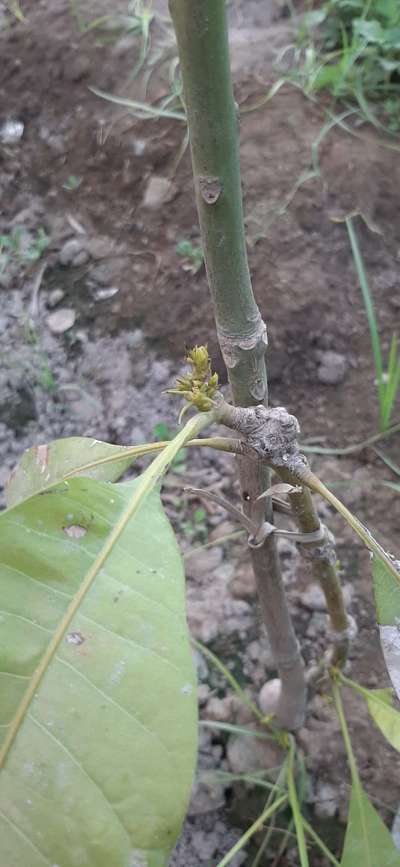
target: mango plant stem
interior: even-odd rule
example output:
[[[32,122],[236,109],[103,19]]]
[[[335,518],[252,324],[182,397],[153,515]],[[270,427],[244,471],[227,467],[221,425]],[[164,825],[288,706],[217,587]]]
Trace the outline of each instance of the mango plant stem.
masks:
[[[195,190],[208,280],[212,296],[218,339],[227,369],[235,404],[244,407],[267,402],[267,382],[265,362],[266,327],[254,298],[248,265],[244,232],[238,146],[238,114],[234,102],[230,72],[226,8],[226,0],[170,0],[170,9],[176,33],[190,141]],[[270,538],[259,548],[252,549],[251,553],[262,613],[281,680],[281,692],[277,713],[278,722],[287,729],[296,729],[302,725],[305,712],[306,693],[304,669],[286,600],[274,539]],[[239,475],[245,511],[256,523],[265,518],[265,505],[256,499],[269,485],[269,479],[262,463],[239,458]]]
[[[330,620],[332,644],[332,651],[330,657],[330,664],[342,668],[347,660],[352,628],[347,613],[341,584],[337,566],[337,560],[334,536],[324,527],[324,538],[322,542],[312,542],[300,545],[300,552],[310,561],[313,578],[319,583],[324,594]],[[300,529],[303,533],[311,533],[322,527],[309,488],[303,487],[289,494],[289,498],[292,508],[293,514]],[[289,473],[281,472],[281,478],[295,485],[295,481]]]

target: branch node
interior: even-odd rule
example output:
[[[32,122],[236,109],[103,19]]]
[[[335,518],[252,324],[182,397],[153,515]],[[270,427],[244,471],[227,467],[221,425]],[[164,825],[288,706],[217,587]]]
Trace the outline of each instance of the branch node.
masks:
[[[198,185],[201,196],[207,205],[214,205],[218,200],[222,191],[222,185],[220,180],[218,177],[208,176],[198,176]]]

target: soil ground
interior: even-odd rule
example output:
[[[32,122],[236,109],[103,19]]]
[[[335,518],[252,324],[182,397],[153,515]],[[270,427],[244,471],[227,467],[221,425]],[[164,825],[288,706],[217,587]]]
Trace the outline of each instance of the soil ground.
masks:
[[[217,346],[204,269],[190,274],[175,247],[182,240],[199,241],[188,150],[177,161],[186,128],[180,120],[138,118],[95,96],[88,86],[143,99],[143,78],[128,79],[138,54],[138,38],[123,32],[81,33],[67,0],[25,2],[26,24],[17,24],[1,9],[0,129],[10,120],[24,123],[21,140],[0,144],[0,236],[20,228],[18,249],[11,253],[0,274],[1,310],[0,450],[2,486],[24,447],[60,436],[87,435],[125,444],[153,438],[161,421],[176,427],[177,406],[161,394],[182,367],[186,344],[207,342],[223,382],[226,375]],[[343,217],[358,211],[357,229],[376,307],[385,351],[400,315],[398,218],[400,162],[394,145],[363,126],[350,135],[336,125],[322,137],[318,152],[320,175],[297,185],[303,173],[310,169],[312,148],[326,122],[325,106],[306,99],[299,90],[287,85],[262,108],[241,113],[241,153],[248,248],[255,293],[268,327],[271,404],[285,406],[300,418],[303,443],[312,440],[329,447],[361,442],[378,430],[378,409],[368,328]],[[188,559],[188,607],[191,630],[229,664],[255,694],[274,670],[259,620],[249,563],[240,543],[221,544]],[[348,773],[337,727],[324,697],[315,697],[302,735],[309,777],[308,814],[339,851],[348,798]],[[294,39],[283,4],[233,3],[231,39],[236,98],[244,110],[258,102],[277,76],[272,64],[277,50]],[[345,456],[309,456],[324,481],[340,484],[340,494],[389,550],[397,550],[400,519],[397,493],[382,483],[397,478],[370,447]],[[253,797],[209,779],[196,788],[185,830],[173,861],[174,865],[214,865],[254,815]],[[377,635],[368,560],[350,531],[321,505],[321,513],[336,533],[343,572],[359,631],[351,657],[351,676],[370,688],[387,683]],[[171,478],[164,497],[174,524],[185,519],[184,551],[208,538],[214,541],[234,529],[221,510],[207,510],[199,525],[195,504],[185,496],[183,509],[177,505],[174,486],[190,483],[238,494],[231,459],[205,454],[185,457],[184,472]],[[362,702],[348,694],[347,709],[363,781],[389,824],[400,800],[400,761],[367,718]],[[323,647],[326,618],[318,602],[307,597],[308,573],[294,546],[282,546],[282,560],[295,622],[307,662]],[[233,706],[222,682],[199,656],[199,697],[204,717],[235,719]],[[200,768],[237,769],[243,760],[219,733],[212,737],[201,732]],[[152,99],[167,93],[167,64],[155,67],[147,89]],[[339,382],[327,384],[321,371],[330,350],[341,355]],[[40,261],[26,261],[41,227],[50,241]],[[385,442],[385,453],[399,464],[399,433]],[[107,11],[107,3],[81,4],[89,20]],[[52,313],[75,319],[71,327],[56,334]],[[292,843],[276,865],[297,864]],[[156,23],[153,37],[164,44],[169,32]],[[314,854],[313,867],[326,863]],[[335,804],[324,811],[324,797]],[[243,862],[252,864],[248,849]]]

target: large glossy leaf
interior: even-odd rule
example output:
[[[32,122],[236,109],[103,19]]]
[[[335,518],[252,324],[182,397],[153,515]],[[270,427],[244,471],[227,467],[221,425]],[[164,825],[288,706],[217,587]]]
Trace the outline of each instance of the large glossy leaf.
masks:
[[[0,724],[2,769],[0,773],[0,864],[8,867],[162,867],[168,862],[186,807],[193,774],[196,742],[196,698],[185,616],[183,572],[177,545],[156,492],[152,492],[128,521],[112,548],[109,541],[140,480],[117,485],[79,477],[41,494],[0,515],[0,599]],[[90,584],[85,578],[96,575]]]
[[[400,712],[392,705],[392,697],[390,689],[379,689],[375,690],[362,690],[367,700],[368,708],[375,722],[389,742],[394,748],[400,751]]]
[[[381,644],[387,668],[393,685],[398,697],[400,698],[400,585],[395,579],[383,561],[374,555],[373,560],[373,569],[374,589]]]
[[[11,506],[62,480],[68,475],[84,475],[104,481],[116,481],[134,461],[134,457],[128,448],[99,441],[93,438],[79,437],[71,437],[57,440],[45,445],[35,446],[26,451],[11,475],[6,488],[7,505]],[[122,460],[116,460],[120,454]],[[110,458],[114,459],[111,463]]]
[[[361,787],[359,783],[353,780],[348,821],[342,858],[341,867],[400,867],[400,853],[396,848],[390,833],[369,800],[367,795]]]

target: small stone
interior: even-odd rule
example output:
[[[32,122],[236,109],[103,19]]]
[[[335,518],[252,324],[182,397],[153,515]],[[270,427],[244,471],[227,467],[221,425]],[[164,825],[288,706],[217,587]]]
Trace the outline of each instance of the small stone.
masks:
[[[8,482],[8,480],[10,476],[10,469],[6,466],[2,465],[4,466],[0,466],[0,490],[4,489],[6,486]]]
[[[282,763],[284,752],[275,741],[266,740],[252,737],[247,735],[234,736],[229,738],[227,746],[227,757],[230,768],[233,773],[251,773],[260,769],[267,770],[271,768],[275,768]]]
[[[156,383],[161,385],[165,384],[169,381],[171,374],[171,370],[169,361],[166,360],[162,361],[155,361],[152,366],[152,375],[156,382]]]
[[[339,807],[340,795],[339,789],[331,783],[320,781],[317,785],[315,800],[314,810],[317,817],[323,819],[333,818],[337,812]]]
[[[106,236],[96,236],[98,237],[91,238],[86,241],[85,247],[88,251],[91,257],[95,260],[100,260],[112,256],[115,251],[115,246],[112,240]]]
[[[332,351],[320,351],[318,354],[319,366],[317,372],[317,378],[321,383],[329,385],[335,385],[339,384],[344,380],[347,370],[347,362],[345,356],[339,353]]]
[[[326,633],[328,626],[328,618],[325,614],[318,612],[314,612],[309,622],[306,632],[306,636],[309,638],[316,638],[320,635]]]
[[[137,349],[139,347],[144,345],[145,339],[143,332],[141,329],[138,328],[128,335],[127,340],[129,347],[133,349]]]
[[[227,722],[232,719],[232,701],[230,696],[228,696],[223,699],[213,696],[208,701],[205,711],[205,715],[208,720]]]
[[[136,425],[132,428],[130,436],[130,440],[133,445],[137,445],[142,444],[146,442],[146,436],[144,431],[141,427]]]
[[[186,573],[188,577],[199,580],[204,577],[209,577],[220,564],[222,560],[223,553],[221,547],[215,547],[213,548],[205,549],[186,559]]]
[[[237,570],[230,585],[230,590],[233,597],[237,599],[252,599],[256,593],[256,585],[253,571],[250,564],[242,567]]]
[[[19,142],[22,137],[24,130],[24,126],[23,122],[16,120],[10,120],[6,121],[0,129],[0,140],[2,144],[9,145],[15,144]]]
[[[20,431],[28,422],[37,419],[37,412],[34,391],[26,381],[25,374],[17,370],[5,370],[0,373],[0,422],[6,425],[10,428],[16,431]]]
[[[48,315],[46,321],[51,332],[55,334],[61,334],[73,327],[76,319],[76,312],[71,308],[59,308],[59,309]]]
[[[203,861],[210,861],[213,857],[217,849],[219,840],[217,835],[212,833],[201,830],[197,830],[192,833],[192,845],[198,857]]]
[[[65,296],[65,292],[60,288],[55,288],[48,293],[47,300],[47,307],[51,309],[55,307],[62,301]]]
[[[258,700],[259,706],[263,714],[267,716],[267,715],[276,713],[281,693],[281,682],[279,678],[273,678],[265,683],[260,691]]]
[[[205,657],[197,650],[193,648],[192,654],[193,660],[196,670],[198,680],[204,681],[207,680],[209,674],[208,667]]]
[[[209,535],[209,540],[213,542],[218,540],[233,533],[236,530],[240,529],[236,523],[236,525],[228,520],[224,520],[215,527]]]
[[[221,808],[225,803],[224,789],[221,783],[217,782],[214,775],[206,778],[195,783],[188,809],[188,816],[192,816],[203,815]]]
[[[299,596],[299,601],[302,606],[313,611],[327,611],[327,606],[325,596],[320,585],[316,583],[312,583]],[[342,589],[345,604],[347,606],[351,603],[353,592],[353,587],[349,584],[345,584]]]
[[[247,655],[252,662],[260,664],[265,670],[275,670],[276,666],[271,649],[267,640],[255,640],[249,644],[247,650]]]
[[[74,266],[74,267],[85,264],[89,259],[89,252],[85,249],[84,244],[79,238],[74,238],[65,242],[65,243],[59,252],[58,258],[61,265],[65,267],[70,266]]]
[[[156,210],[162,205],[172,200],[176,193],[176,189],[172,183],[168,178],[152,175],[148,181],[145,192],[143,197],[142,206],[150,210]]]
[[[92,289],[91,294],[95,301],[101,301],[108,300],[115,296],[119,291],[119,287],[113,286],[107,287],[97,287]]]
[[[208,701],[210,694],[210,687],[206,684],[200,684],[197,689],[198,701],[199,705],[204,705]]]

